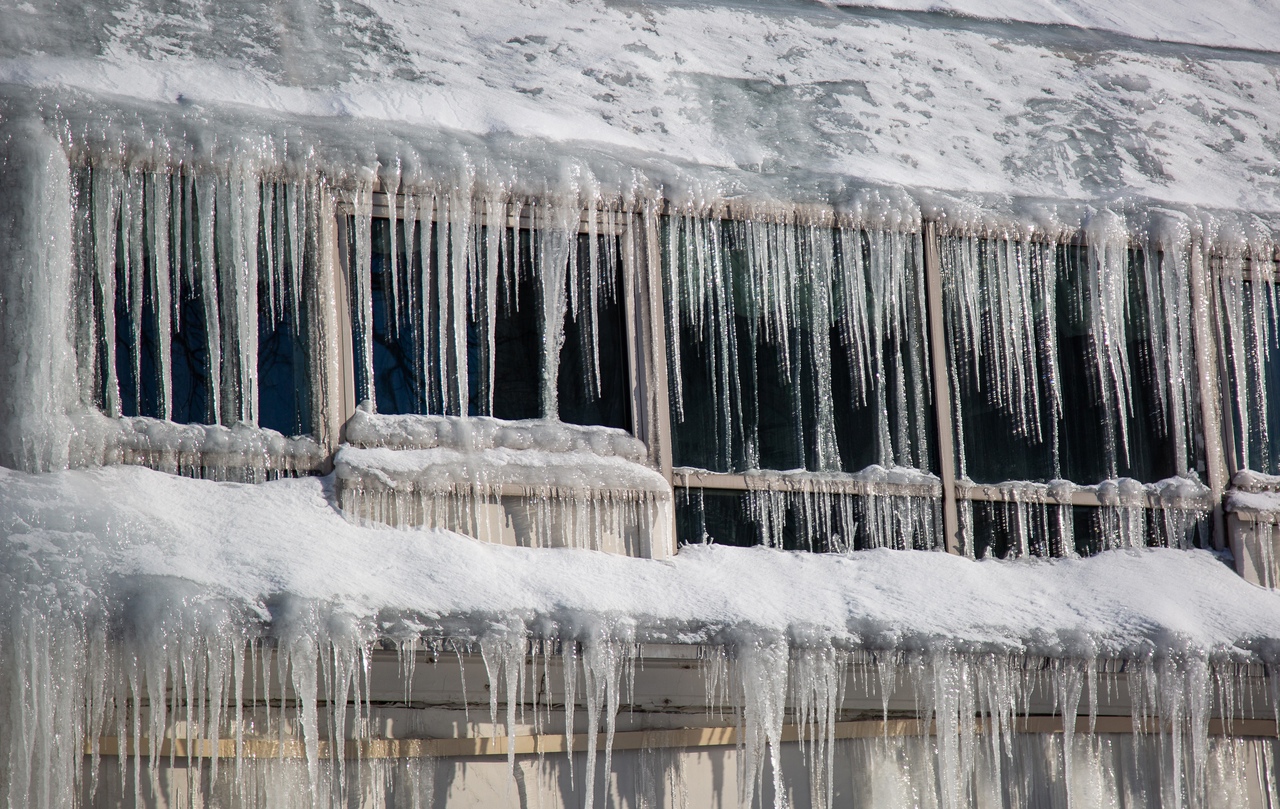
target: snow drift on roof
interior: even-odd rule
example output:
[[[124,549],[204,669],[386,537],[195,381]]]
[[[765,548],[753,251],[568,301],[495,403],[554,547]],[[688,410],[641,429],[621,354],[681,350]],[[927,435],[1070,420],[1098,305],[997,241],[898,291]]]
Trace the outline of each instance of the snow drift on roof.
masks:
[[[121,95],[215,124],[221,104],[313,119],[329,127],[356,118],[397,123],[419,132],[453,132],[541,143],[538,149],[576,153],[587,147],[656,160],[643,170],[661,183],[675,166],[715,167],[738,178],[715,191],[723,197],[758,191],[764,178],[788,180],[768,193],[802,202],[813,177],[851,178],[866,183],[1002,195],[1094,201],[1134,196],[1210,208],[1262,211],[1280,210],[1280,90],[1275,53],[1165,44],[1067,27],[991,24],[940,14],[909,14],[803,5],[550,2],[518,6],[497,0],[473,0],[417,5],[384,1],[291,7],[269,14],[253,3],[165,4],[131,0],[70,11],[53,3],[10,5],[0,35],[0,83],[41,88],[49,104],[70,89],[110,102]],[[1168,0],[1152,1],[1125,19],[1163,21],[1152,37],[1194,39],[1201,13]],[[1220,30],[1266,38],[1278,24],[1240,0],[1220,17]],[[1058,11],[1030,13],[1031,5],[954,6],[957,12],[1055,22]],[[1080,23],[1104,25],[1110,18],[1100,10]],[[1206,35],[1204,41],[1222,46],[1228,37]]]
[[[1280,11],[1269,0],[1217,0],[1210,4],[1191,0],[1145,0],[1139,3],[1117,3],[1098,0],[835,0],[837,6],[951,14],[979,19],[1094,29],[1147,40],[1266,51],[1273,51],[1280,36]]]

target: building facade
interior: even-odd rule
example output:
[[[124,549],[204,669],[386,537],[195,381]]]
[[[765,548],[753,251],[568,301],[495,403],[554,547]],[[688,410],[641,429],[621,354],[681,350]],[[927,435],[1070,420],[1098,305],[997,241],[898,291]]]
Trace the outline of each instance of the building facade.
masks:
[[[1280,518],[1275,140],[1280,100],[1272,51],[1250,47],[1244,14],[1203,27],[1178,5],[1151,8],[1163,22],[1063,25],[1034,11],[579,4],[416,9],[381,3],[260,9],[127,4],[89,9],[84,36],[57,6],[11,6],[0,39],[0,510],[5,541],[3,792],[12,806],[794,805],[799,806],[1274,806],[1277,523]]]

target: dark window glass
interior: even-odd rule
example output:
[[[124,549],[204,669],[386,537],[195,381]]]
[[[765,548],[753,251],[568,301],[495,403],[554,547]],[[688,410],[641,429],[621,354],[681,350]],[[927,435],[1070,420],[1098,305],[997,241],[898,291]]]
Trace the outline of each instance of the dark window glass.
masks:
[[[301,256],[295,268],[284,210],[284,187],[265,183],[260,189],[257,229],[257,355],[248,359],[256,376],[257,408],[243,408],[239,383],[242,346],[238,344],[235,326],[238,275],[226,265],[228,234],[219,230],[213,183],[201,185],[188,176],[104,171],[96,179],[88,169],[77,172],[75,201],[82,283],[91,291],[83,299],[92,301],[91,320],[84,321],[84,357],[92,356],[96,405],[112,415],[166,419],[179,423],[214,423],[216,399],[225,424],[256,410],[257,425],[295,436],[309,432],[311,421],[304,296],[299,294]],[[220,390],[214,391],[213,340],[220,341]],[[112,257],[105,262],[99,250]]]
[[[923,286],[917,265],[919,239],[911,234],[870,234],[859,231],[726,220],[666,219],[662,228],[665,289],[673,315],[671,375],[674,465],[726,472],[754,469],[855,472],[875,464],[932,467],[932,412],[924,354]]]
[[[622,300],[623,279],[622,266],[619,261],[602,272],[603,287],[595,290],[595,305],[582,306],[577,313],[571,305],[565,320],[564,343],[561,352],[558,376],[558,402],[560,419],[568,423],[607,426],[632,431],[630,381],[625,316]],[[578,273],[577,294],[582,301],[589,301],[591,295],[590,278],[587,273]],[[578,267],[585,267],[589,259],[589,237],[584,234],[578,238]],[[599,237],[597,247],[598,254],[605,254],[606,237]]]
[[[866,497],[855,495],[818,496],[791,492],[747,492],[729,490],[676,488],[676,529],[679,544],[712,543],[744,547],[762,544],[787,550],[831,552],[887,547],[903,549],[934,550],[939,535],[940,503],[919,497],[907,508],[907,498],[883,498],[878,515],[872,511],[878,506]]]
[[[199,237],[180,216],[184,203],[196,210],[196,201],[184,199],[185,184],[149,174],[132,180],[140,188],[128,207],[99,200],[99,207],[93,207],[93,194],[105,192],[104,184],[94,184],[88,171],[78,176],[79,213],[86,228],[82,266],[90,274],[98,263],[92,245],[115,242],[110,285],[92,281],[96,343],[96,406],[129,417],[138,416],[165,419],[161,329],[166,321],[169,331],[169,420],[185,424],[210,424],[213,416],[208,334],[204,293],[192,279],[192,250],[181,250]],[[150,206],[156,182],[168,183],[174,194],[170,214],[178,220],[160,222]],[[178,242],[171,243],[167,262],[162,269],[145,233],[159,227],[168,228]],[[170,311],[160,312],[161,282],[169,289]],[[110,335],[105,306],[111,306]],[[108,371],[108,361],[114,360],[114,378]],[[107,221],[100,217],[108,210],[113,214]],[[102,229],[111,229],[110,238],[105,238]]]
[[[981,241],[976,246],[977,263],[972,300],[965,300],[962,269],[944,261],[944,287],[951,365],[958,417],[955,430],[963,445],[963,473],[977,482],[1066,479],[1087,484],[1121,476],[1152,482],[1178,474],[1168,398],[1159,395],[1158,353],[1149,330],[1149,296],[1142,273],[1143,253],[1134,249],[1128,252],[1127,300],[1123,300],[1123,346],[1108,358],[1099,356],[1118,335],[1099,333],[1097,308],[1103,305],[1085,274],[1094,272],[1085,247],[1076,245],[1028,245]],[[1012,273],[1013,283],[1003,284],[998,275]],[[943,247],[957,250],[956,239]]]
[[[1280,329],[1277,287],[1272,281],[1246,281],[1236,272],[1228,271],[1221,282],[1223,321],[1228,357],[1226,373],[1230,407],[1229,415],[1237,464],[1240,468],[1280,475]],[[1261,268],[1253,265],[1252,270],[1257,273]]]
[[[428,223],[414,229],[412,251],[406,244],[408,228],[396,227],[396,260],[392,262],[390,219],[375,218],[371,230],[372,365],[375,383],[372,392],[377,413],[459,415],[449,403],[459,370],[447,338],[452,331],[455,303],[448,294],[450,280],[440,279],[439,227]],[[465,296],[466,415],[490,415],[507,420],[546,417],[542,397],[544,353],[543,317],[542,285],[535,273],[535,240],[531,231],[508,228],[500,232],[502,257],[492,300],[495,311],[491,320],[483,311],[490,303],[481,284],[470,286]],[[609,265],[610,275],[592,292],[589,273],[581,272],[571,279],[578,287],[564,290],[567,304],[557,382],[559,418],[567,422],[631,429],[629,381],[620,260]],[[358,395],[369,395],[358,327],[355,336]],[[577,237],[578,266],[586,266],[591,251],[587,235]],[[486,253],[492,229],[477,228],[480,256]],[[618,256],[602,235],[596,244],[599,256]],[[360,300],[352,295],[353,324],[362,317]],[[349,266],[355,266],[355,241],[350,239]],[[356,227],[355,217],[348,217],[348,229]],[[492,349],[487,330],[492,325]]]
[[[305,296],[291,296],[287,288],[274,283],[270,274],[262,271],[259,276],[258,303],[258,425],[290,436],[308,433],[311,429],[311,382],[308,371],[307,344],[302,336],[309,320]],[[259,267],[264,270],[267,262],[260,260]]]

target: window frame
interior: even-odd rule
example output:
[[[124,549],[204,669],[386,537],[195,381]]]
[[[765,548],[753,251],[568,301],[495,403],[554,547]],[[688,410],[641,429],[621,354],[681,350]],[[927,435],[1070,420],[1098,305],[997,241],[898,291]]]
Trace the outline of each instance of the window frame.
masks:
[[[1212,346],[1225,347],[1225,335],[1218,326],[1219,295],[1206,298],[1205,252],[1197,242],[1189,250],[1189,263],[1193,340],[1199,399],[1186,405],[1200,409],[1203,457],[1195,459],[1203,462],[1209,495],[1204,504],[1209,513],[1211,546],[1221,552],[1227,545],[1222,503],[1229,477],[1223,451],[1223,420],[1217,402],[1225,402],[1219,389],[1220,371]],[[1048,486],[1010,486],[1017,481],[978,483],[957,478],[958,467],[954,459],[950,466],[953,478],[951,485],[944,486],[944,496],[954,501],[955,531],[959,531],[959,513],[962,505],[981,502],[1011,505],[1022,503],[1092,508],[1099,508],[1105,505],[1099,496],[1100,484],[1073,484],[1066,498],[1054,496]],[[940,250],[942,237],[934,223],[932,238],[926,242],[934,258],[928,269],[930,286],[937,284],[937,306],[928,313],[940,333],[934,343],[942,350],[934,349],[935,373],[952,374],[952,369],[946,362],[942,315]],[[1147,511],[1158,511],[1171,507],[1149,490],[1144,495],[1144,503],[1137,507]],[[966,548],[949,525],[948,539],[955,538],[955,552],[972,555],[972,548]],[[953,431],[954,407],[947,412],[947,432]],[[1077,234],[1070,240],[1072,244],[1089,245],[1083,234]],[[1130,241],[1129,249],[1149,249],[1149,246]],[[955,435],[950,445],[955,456]]]
[[[923,471],[935,476],[939,484],[920,484],[880,481],[873,484],[857,477],[858,472],[806,472],[799,478],[793,470],[754,469],[748,472],[720,472],[694,467],[672,466],[673,426],[671,422],[668,377],[670,350],[665,307],[675,302],[666,300],[662,289],[663,271],[660,243],[660,217],[655,217],[650,226],[651,260],[647,271],[658,289],[661,318],[658,324],[660,339],[651,352],[661,367],[664,397],[659,408],[663,417],[662,458],[666,459],[662,471],[672,486],[675,498],[697,496],[708,490],[719,493],[784,492],[805,492],[804,482],[819,481],[826,492],[855,497],[874,495],[897,497],[925,497],[937,500],[940,507],[942,533],[938,550],[959,553],[954,544],[956,520],[954,498],[946,495],[954,489],[953,454],[950,450],[950,419],[942,415],[945,409],[949,411],[949,395],[939,399],[939,387],[945,395],[948,390],[945,376],[939,386],[938,367],[932,355],[934,320],[932,313],[935,303],[929,283],[932,275],[928,271],[931,249],[930,235],[933,224],[928,220],[922,221],[920,230],[908,228],[902,231],[922,240],[922,268],[926,273],[922,317],[929,344],[922,349],[922,362],[931,374],[926,400],[933,404],[935,434],[932,460],[938,464],[938,473]],[[711,217],[716,220],[751,218],[726,208]],[[682,213],[668,205],[661,211],[662,217]],[[837,226],[832,216],[832,228]]]
[[[320,321],[332,296],[327,286],[329,259],[324,250],[329,194],[323,178],[297,178],[270,174],[226,176],[178,165],[131,166],[82,156],[71,165],[73,194],[89,193],[89,199],[73,201],[75,284],[91,288],[91,309],[77,315],[74,322],[77,362],[89,351],[92,369],[79,368],[81,401],[93,415],[114,422],[120,434],[112,433],[96,462],[133,464],[188,475],[254,482],[282,475],[324,474],[331,470],[333,443],[322,367],[326,364],[328,335],[320,329],[298,349],[311,383],[305,393],[308,413],[298,433],[288,435],[270,427],[229,420],[226,411],[228,376],[223,372],[219,386],[210,385],[206,395],[224,405],[222,420],[178,421],[169,416],[126,415],[120,412],[120,393],[111,391],[98,366],[113,359],[119,346],[89,345],[119,339],[107,331],[110,320],[104,317],[97,248],[109,242],[118,252],[130,250],[130,264],[148,257],[155,244],[165,244],[164,258],[173,263],[167,285],[175,302],[181,295],[181,255],[186,242],[173,242],[179,231],[200,226],[200,222],[174,223],[192,209],[184,195],[201,195],[195,205],[207,205],[235,193],[237,183],[257,185],[257,226],[267,226],[267,220],[283,228],[278,195],[289,185],[307,200],[299,227],[296,278],[300,303],[305,313]],[[142,203],[135,223],[110,224],[109,228],[126,230],[102,241],[95,236],[96,218],[101,211],[91,197],[99,191],[96,172],[112,173],[139,187],[135,201]],[[149,207],[161,197],[153,186],[163,181],[170,185],[164,196],[170,217],[163,230],[166,236],[155,243],[135,246],[126,241],[127,230],[135,225],[139,233],[154,232],[156,212]],[[248,440],[256,449],[219,454],[206,447],[210,439],[221,445],[229,433]],[[250,283],[262,284],[262,245],[271,241],[273,235],[260,233]],[[251,328],[259,340],[263,301],[261,296]],[[218,301],[219,332],[226,327],[226,300]],[[112,216],[124,217],[122,205],[113,201],[104,209]],[[222,233],[215,230],[207,255],[217,254]],[[260,395],[257,365],[261,358],[254,356],[254,396]],[[185,255],[204,261],[205,249]],[[239,294],[219,285],[218,296]],[[176,450],[167,444],[177,442],[193,448]],[[157,447],[153,437],[157,432],[167,437]],[[280,439],[292,450],[277,453]],[[161,398],[171,405],[172,389]],[[299,311],[297,319],[304,324],[309,319]],[[105,385],[100,406],[98,385]],[[169,319],[157,317],[156,329]],[[119,272],[116,256],[109,263]],[[153,268],[144,273],[149,278],[156,274]],[[213,270],[223,280],[223,270]],[[116,298],[120,287],[113,283]]]
[[[941,494],[923,491],[923,487],[906,484],[875,484],[876,494],[939,497],[942,514],[942,550],[959,555],[974,554],[960,534],[962,509],[975,503],[1028,503],[1094,508],[1103,507],[1098,485],[1073,484],[1065,498],[1047,486],[1012,488],[1013,481],[979,484],[959,478],[957,438],[951,383],[952,368],[948,364],[941,264],[942,234],[937,222],[926,218],[922,223],[926,329],[929,336],[924,358],[930,367],[935,422],[937,473]],[[1200,245],[1191,245],[1189,260],[1193,318],[1192,326],[1199,401],[1186,403],[1201,410],[1202,450],[1209,495],[1204,505],[1210,513],[1210,540],[1215,551],[1227,547],[1222,501],[1229,478],[1224,456],[1219,373],[1213,347],[1225,345],[1224,333],[1218,328],[1217,298],[1206,299],[1205,255]],[[797,491],[798,482],[784,471],[754,470],[749,474],[716,472],[688,467],[669,467],[664,470],[674,489],[693,495],[696,489],[743,493],[762,490]],[[823,482],[854,496],[870,494],[870,487],[846,474],[823,475]],[[1153,512],[1172,507],[1148,490],[1141,505],[1125,504]],[[666,365],[666,334],[662,343],[654,352]],[[660,258],[648,270],[661,279]],[[1087,244],[1081,234],[1072,239],[1074,243]],[[1134,243],[1131,248],[1148,250],[1148,246]],[[670,458],[669,435],[665,457]]]
[[[608,232],[609,221],[602,210],[596,209],[596,235],[619,237],[623,282],[619,291],[628,363],[628,404],[631,415],[631,434],[649,447],[650,463],[661,470],[660,457],[660,443],[654,438],[666,431],[651,418],[655,409],[651,401],[657,393],[646,347],[652,342],[641,337],[651,329],[652,296],[647,288],[648,247],[643,213],[625,209],[614,212],[615,232]],[[335,192],[332,214],[328,218],[333,228],[333,254],[331,271],[338,304],[333,308],[338,336],[336,357],[341,383],[335,421],[339,426],[344,425],[358,407],[356,388],[356,358],[351,303],[354,293],[348,275],[347,258],[350,254],[352,236],[347,220],[356,214],[356,194],[370,193],[372,219],[404,219],[404,193],[388,192],[378,181],[367,191],[344,189]],[[517,218],[510,203],[504,203],[500,223],[503,228],[533,230],[534,220],[529,205],[522,205]],[[419,226],[436,221],[436,209],[424,207],[418,210]],[[589,210],[582,209],[579,220],[579,235],[589,233]],[[489,226],[491,213],[477,210],[474,221]]]

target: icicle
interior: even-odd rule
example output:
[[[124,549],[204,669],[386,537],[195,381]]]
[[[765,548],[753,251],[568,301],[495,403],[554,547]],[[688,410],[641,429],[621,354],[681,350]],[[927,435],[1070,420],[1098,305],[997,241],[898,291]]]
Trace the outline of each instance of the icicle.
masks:
[[[521,684],[529,638],[523,625],[518,623],[504,626],[496,626],[480,639],[480,648],[490,685],[490,719],[495,735],[498,727],[498,708],[500,687],[504,687],[505,695],[508,765],[513,777],[515,773],[516,712],[521,700]]]
[[[258,398],[257,384],[258,338],[258,271],[260,212],[260,186],[258,178],[243,166],[233,179],[232,190],[235,200],[231,207],[233,236],[234,285],[236,340],[238,352],[237,367],[239,371],[237,404],[239,413],[238,420],[250,424],[257,424]]]
[[[191,191],[196,200],[199,222],[199,284],[205,310],[204,317],[208,338],[210,385],[213,423],[220,425],[228,414],[224,406],[222,369],[224,360],[219,272],[215,257],[216,222],[215,215],[216,180],[208,175],[193,179]]]
[[[595,781],[599,723],[603,712],[606,727],[604,772],[606,786],[612,769],[612,751],[620,698],[621,676],[624,662],[625,646],[607,638],[595,637],[583,643],[582,663],[587,713],[587,747],[584,765],[584,793],[586,809],[595,807]]]
[[[173,398],[171,358],[174,315],[181,305],[175,302],[172,287],[170,225],[173,215],[170,197],[170,178],[168,174],[153,175],[150,187],[151,194],[148,201],[151,248],[150,279],[155,294],[154,307],[158,318],[157,331],[159,342],[156,358],[159,373],[160,419],[167,420],[171,419]]]
[[[120,208],[120,177],[115,170],[104,168],[91,169],[96,269],[103,319],[101,345],[105,353],[104,408],[108,416],[120,416],[119,388],[115,350],[116,341],[115,302],[117,293],[116,285],[117,224]]]
[[[364,387],[357,390],[356,395],[360,401],[369,401],[376,413],[376,391],[374,381],[373,356],[372,252],[371,238],[372,218],[372,187],[368,184],[363,184],[356,190],[354,210],[354,261],[352,270],[355,298],[360,308],[354,315],[356,320],[354,337],[362,364]]]
[[[452,378],[453,388],[450,392],[450,404],[445,412],[468,415],[469,387],[467,319],[471,243],[474,203],[470,196],[452,196],[449,202],[450,288],[452,294],[450,322],[453,328],[449,331],[453,355],[450,367],[454,369]]]
[[[1090,325],[1106,410],[1108,432],[1117,436],[1107,444],[1114,447],[1118,441],[1123,463],[1129,464],[1128,418],[1132,415],[1132,405],[1129,397],[1130,373],[1127,350],[1127,329],[1126,316],[1129,298],[1128,231],[1123,220],[1115,214],[1104,212],[1090,220],[1086,227],[1086,235],[1089,246],[1089,269],[1084,278],[1089,304]],[[1116,475],[1114,455],[1110,460],[1109,477]]]
[[[739,674],[739,685],[743,715],[742,737],[739,744],[739,801],[741,806],[751,806],[757,791],[762,786],[766,752],[773,771],[774,809],[783,809],[786,803],[782,773],[781,742],[785,711],[788,659],[788,650],[785,644],[765,641],[746,642],[737,648],[736,670]]]
[[[387,200],[389,240],[389,293],[390,301],[387,319],[389,331],[393,338],[397,336],[403,312],[401,302],[404,292],[401,288],[401,270],[399,266],[399,246],[398,233],[402,228],[400,204],[401,180],[401,169],[400,160],[397,156],[391,173],[392,181],[384,183],[383,187]],[[412,245],[408,245],[407,249],[412,251]],[[407,272],[403,277],[408,278]]]
[[[143,327],[143,312],[146,275],[143,256],[144,230],[144,175],[125,171],[121,210],[121,236],[123,247],[119,254],[123,260],[119,269],[121,285],[116,294],[123,294],[129,314],[128,330],[130,369],[134,387],[133,396],[135,415],[143,415],[141,366]]]
[[[544,207],[534,209],[535,243],[535,270],[541,283],[541,292],[543,361],[541,393],[543,415],[549,418],[558,418],[558,383],[560,358],[565,336],[564,332],[570,264],[571,260],[576,261],[577,234],[580,217],[578,209],[567,203],[549,203]]]
[[[492,415],[494,405],[496,370],[496,330],[498,318],[498,304],[499,278],[501,259],[500,250],[506,239],[506,206],[492,196],[485,199],[485,209],[487,220],[484,267],[484,328],[486,352],[485,376],[482,408],[485,415]],[[515,230],[518,239],[518,221]]]

